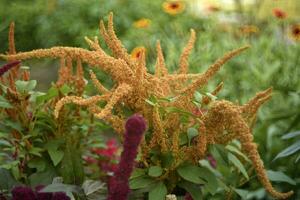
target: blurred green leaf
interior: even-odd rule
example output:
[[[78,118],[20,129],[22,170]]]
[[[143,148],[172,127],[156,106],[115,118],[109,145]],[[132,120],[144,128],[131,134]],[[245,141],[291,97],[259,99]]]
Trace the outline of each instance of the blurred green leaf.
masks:
[[[280,138],[284,139],[290,139],[296,137],[300,135],[300,131],[295,131],[297,132],[292,132],[284,135]]]
[[[34,90],[35,86],[36,87],[37,82],[38,81],[34,80],[27,81],[18,80],[15,82],[17,90],[20,92],[28,92]]]
[[[300,150],[300,140],[296,142],[279,153],[274,159],[275,160],[279,158],[286,157],[295,153]]]
[[[165,200],[167,193],[167,188],[163,182],[158,182],[160,183],[156,183],[154,187],[150,191],[148,197],[149,200]]]
[[[199,175],[199,171],[202,170],[198,167],[190,164],[184,164],[186,165],[179,166],[176,171],[182,178],[188,181],[198,184],[205,184],[205,181]]]
[[[155,182],[156,181],[148,176],[141,176],[130,180],[129,184],[131,189],[137,189],[144,188],[149,186]]]
[[[244,176],[248,181],[249,179],[249,177],[245,168],[238,158],[232,154],[230,153],[228,153],[228,160],[232,162],[239,170]]]
[[[13,108],[13,106],[2,96],[0,96],[0,107],[3,108]]]
[[[278,171],[267,170],[267,173],[268,177],[271,181],[280,182],[286,182],[292,185],[296,185],[296,182],[292,179],[282,172]]]
[[[151,166],[148,171],[148,175],[152,177],[158,177],[162,175],[163,169],[159,166]]]

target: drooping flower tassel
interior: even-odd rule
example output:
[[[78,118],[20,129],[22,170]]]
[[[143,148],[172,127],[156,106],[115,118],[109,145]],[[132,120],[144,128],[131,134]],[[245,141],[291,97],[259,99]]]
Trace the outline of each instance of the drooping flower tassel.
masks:
[[[123,150],[121,157],[120,162],[114,175],[111,179],[109,183],[109,191],[108,200],[126,200],[130,191],[129,184],[129,178],[133,170],[134,165],[134,161],[137,155],[138,151],[138,147],[141,141],[143,134],[146,129],[146,123],[143,117],[139,115],[132,115],[127,121],[125,126],[125,130]]]

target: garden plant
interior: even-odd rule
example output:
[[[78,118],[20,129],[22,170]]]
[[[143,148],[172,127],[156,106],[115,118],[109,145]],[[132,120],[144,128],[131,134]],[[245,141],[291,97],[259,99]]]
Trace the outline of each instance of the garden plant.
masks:
[[[259,108],[271,99],[272,93],[280,87],[280,82],[275,83],[274,87],[264,85],[263,91],[259,92],[243,104],[232,97],[240,98],[243,92],[238,91],[239,95],[224,91],[230,96],[220,95],[226,87],[226,82],[219,81],[218,72],[222,74],[221,68],[247,51],[254,51],[250,45],[244,45],[226,53],[214,62],[202,73],[190,73],[189,59],[193,61],[192,50],[197,44],[196,32],[200,29],[190,29],[190,36],[180,55],[175,67],[167,59],[169,50],[164,51],[164,40],[156,40],[156,52],[150,52],[144,47],[137,47],[130,54],[115,33],[113,16],[111,12],[106,20],[100,20],[99,31],[104,44],[95,36],[92,40],[89,36],[84,38],[90,50],[84,48],[59,46],[22,52],[18,52],[15,45],[15,23],[10,23],[8,37],[8,51],[0,56],[6,62],[0,69],[1,87],[0,112],[0,199],[26,200],[33,199],[41,200],[48,199],[107,199],[111,200],[140,199],[158,200],[169,199],[250,199],[248,188],[262,186],[267,193],[260,198],[258,193],[252,193],[252,198],[296,199],[299,191],[294,187],[278,187],[270,182],[285,182],[296,186],[296,181],[279,171],[267,170],[264,163],[265,158],[260,151],[254,132],[256,121],[262,128],[264,121],[259,121]],[[45,58],[59,59],[58,78],[45,93],[37,90],[37,81],[31,78],[30,68],[22,64],[28,60]],[[181,1],[167,1],[162,4],[162,8],[170,16],[176,15],[184,11],[186,5]],[[298,141],[272,158],[273,162],[296,153],[300,146]],[[299,112],[295,110],[296,114],[286,130],[289,132],[298,127]],[[152,22],[144,17],[134,23],[135,27],[144,28]],[[256,30],[254,26],[243,26],[238,34],[253,34]],[[299,137],[299,131],[282,136],[284,140]],[[297,96],[297,80],[292,79],[290,84],[294,84]],[[282,116],[278,114],[273,120],[281,120]],[[147,54],[155,56],[155,60],[147,58]],[[276,9],[274,14],[284,18]],[[172,41],[167,41],[168,49]],[[214,88],[207,85],[213,82]],[[278,106],[273,101],[272,106]],[[235,92],[240,89],[231,89]],[[248,98],[248,94],[243,99]]]

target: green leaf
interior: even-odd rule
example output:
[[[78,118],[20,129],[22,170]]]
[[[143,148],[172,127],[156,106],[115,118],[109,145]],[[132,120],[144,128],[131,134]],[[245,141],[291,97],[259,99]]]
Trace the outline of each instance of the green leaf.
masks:
[[[44,149],[37,147],[32,147],[29,151],[30,154],[35,155],[41,157],[42,157],[41,151],[42,153],[44,151]]]
[[[202,100],[202,96],[200,92],[197,91],[194,93],[194,97],[197,102],[201,102]]]
[[[28,92],[34,90],[35,86],[36,87],[37,82],[38,81],[34,80],[27,81],[18,80],[15,82],[17,90],[20,92]]]
[[[179,183],[178,182],[178,186],[184,189],[192,196],[193,200],[203,200],[201,189],[199,186],[194,184],[190,182],[183,181]]]
[[[205,182],[201,177],[200,179],[199,172],[200,168],[196,166],[190,164],[186,164],[177,168],[177,173],[184,179],[191,182],[198,184],[205,184]]]
[[[214,195],[216,193],[219,186],[218,181],[215,175],[208,169],[203,167],[199,167],[199,169],[197,173],[198,176],[205,180],[206,180],[207,184],[206,182],[204,186],[206,190],[207,189],[210,194]]]
[[[162,162],[161,164],[163,168],[166,168],[171,166],[174,160],[173,154],[170,152],[165,152],[167,153],[163,153],[160,155],[160,159]]]
[[[230,145],[227,145],[225,148],[233,153],[234,153],[242,157],[248,162],[250,162],[250,161],[246,155],[242,153],[239,149],[234,146]]]
[[[74,193],[78,194],[78,193],[82,192],[79,186],[72,185],[59,183],[54,183],[56,184],[51,184],[46,186],[46,187],[41,190],[43,192],[52,192],[50,193],[57,192],[63,192],[72,199],[76,199],[75,198],[73,194]]]
[[[148,175],[152,177],[158,177],[162,175],[163,169],[159,166],[151,166],[148,171]]]
[[[48,142],[45,146],[45,147],[48,151],[48,153],[55,167],[56,166],[57,166],[63,158],[64,157],[64,153],[63,151],[58,149],[64,142],[63,140],[52,140]]]
[[[54,97],[58,96],[58,89],[55,87],[51,87],[45,95],[43,95],[36,97],[36,103],[39,104],[45,101],[49,100]]]
[[[135,168],[132,174],[131,173],[130,179],[132,179],[145,175],[145,169]]]
[[[232,162],[234,166],[236,166],[239,170],[244,176],[248,181],[249,179],[249,177],[246,171],[246,170],[243,165],[237,157],[230,153],[228,153],[228,160]]]
[[[288,139],[296,137],[300,135],[300,131],[295,131],[297,132],[292,132],[284,135],[280,138],[284,139]]]
[[[2,96],[0,96],[0,107],[3,108],[13,108],[13,106]]]
[[[292,185],[296,185],[296,182],[288,176],[282,172],[278,171],[267,170],[267,173],[268,177],[271,181],[280,182],[286,182]]]
[[[246,200],[248,195],[249,191],[240,189],[233,188],[234,191],[244,200]]]
[[[164,183],[162,182],[157,183],[159,184],[155,184],[155,187],[151,190],[150,191],[148,197],[149,200],[165,200],[167,193],[167,189]]]
[[[49,149],[48,152],[51,159],[55,167],[56,166],[57,166],[63,158],[64,156],[64,152],[61,150],[57,150]]]
[[[189,127],[187,131],[188,141],[190,145],[191,140],[198,135],[198,130],[196,128],[191,127],[190,129]]]
[[[33,168],[37,169],[37,172],[41,172],[45,170],[46,166],[46,162],[42,159],[32,159],[28,162],[28,166],[29,168]]]
[[[106,186],[106,184],[100,181],[89,180],[85,180],[82,186],[82,187],[86,196],[91,195],[94,193],[95,193],[100,190],[105,188]]]
[[[130,189],[137,189],[144,188],[154,183],[156,181],[148,176],[142,176],[131,180],[130,179],[129,186],[130,184]]]
[[[2,191],[4,190],[9,191],[15,186],[21,184],[17,182],[9,171],[9,170],[1,168],[0,169],[0,192],[2,189]]]
[[[298,141],[288,147],[279,153],[274,159],[275,160],[279,158],[286,157],[292,154],[293,154],[299,150],[300,150],[300,140],[298,140]]]
[[[156,106],[156,103],[153,102],[148,99],[144,99],[146,100],[144,101],[152,106]]]
[[[29,176],[29,181],[31,186],[33,187],[39,185],[47,185],[51,183],[53,178],[56,176],[55,170],[52,167],[48,166],[48,169],[46,166],[46,171],[40,172],[35,173]]]
[[[66,95],[73,90],[67,85],[65,83],[63,86],[59,88],[60,92],[65,95]]]

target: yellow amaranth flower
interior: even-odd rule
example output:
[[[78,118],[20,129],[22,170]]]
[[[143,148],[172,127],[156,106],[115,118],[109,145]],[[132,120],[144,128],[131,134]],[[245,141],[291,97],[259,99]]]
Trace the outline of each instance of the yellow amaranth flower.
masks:
[[[175,15],[180,13],[184,11],[185,7],[185,3],[182,1],[172,0],[174,1],[167,1],[162,4],[162,5],[164,12],[165,12],[171,15]]]
[[[146,18],[142,18],[138,20],[133,23],[133,26],[136,28],[148,28],[150,26],[151,22],[151,20]]]

